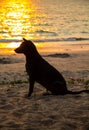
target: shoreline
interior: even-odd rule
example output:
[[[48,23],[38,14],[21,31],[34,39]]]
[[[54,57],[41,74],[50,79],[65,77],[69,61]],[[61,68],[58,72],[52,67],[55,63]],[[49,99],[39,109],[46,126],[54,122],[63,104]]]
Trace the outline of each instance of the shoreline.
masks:
[[[57,53],[68,53],[66,52],[70,53],[74,53],[78,52],[89,51],[89,40],[85,41],[87,40],[83,41],[69,41],[63,42],[65,41],[61,42],[45,42],[47,43],[43,42],[44,43],[40,42],[36,43],[34,41],[34,43],[36,46],[40,54],[44,54]],[[16,46],[14,45],[18,46],[22,43],[15,43],[11,42],[13,43],[5,43],[5,48],[4,46],[4,42],[3,45],[0,46],[0,55],[3,54],[1,55],[5,54],[3,55],[7,54],[5,55],[10,54],[15,54],[14,49],[17,48],[12,46]]]

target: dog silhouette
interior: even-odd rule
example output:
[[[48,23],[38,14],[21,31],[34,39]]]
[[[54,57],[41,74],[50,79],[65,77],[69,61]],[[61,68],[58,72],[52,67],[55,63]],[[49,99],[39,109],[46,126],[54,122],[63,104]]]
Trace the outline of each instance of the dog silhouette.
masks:
[[[44,59],[42,57],[38,52],[35,45],[34,45],[32,41],[24,39],[23,40],[23,41],[19,47],[15,49],[15,52],[18,53],[23,53],[26,57],[26,70],[29,76],[29,91],[28,96],[31,96],[32,92],[33,94],[34,83],[37,82],[47,89],[47,90],[51,92],[51,94],[56,95],[74,94],[78,94],[82,92],[89,92],[88,90],[84,90],[76,92],[69,91],[67,88],[65,79],[64,78],[60,72],[51,65]]]

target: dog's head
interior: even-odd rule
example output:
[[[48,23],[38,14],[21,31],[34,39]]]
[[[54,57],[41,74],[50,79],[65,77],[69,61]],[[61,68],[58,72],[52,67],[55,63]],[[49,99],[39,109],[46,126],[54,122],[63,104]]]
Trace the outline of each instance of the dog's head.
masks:
[[[25,53],[31,52],[29,53],[36,51],[36,47],[35,46],[32,42],[33,41],[27,40],[23,38],[23,41],[19,47],[14,50],[16,53],[22,53],[27,54]]]

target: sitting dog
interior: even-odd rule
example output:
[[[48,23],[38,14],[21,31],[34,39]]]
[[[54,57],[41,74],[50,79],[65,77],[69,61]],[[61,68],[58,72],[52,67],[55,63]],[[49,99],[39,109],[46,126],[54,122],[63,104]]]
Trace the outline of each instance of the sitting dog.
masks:
[[[16,53],[23,53],[26,57],[26,70],[29,76],[29,91],[28,96],[32,96],[31,95],[33,91],[35,81],[36,82],[37,82],[47,89],[49,91],[54,95],[59,95],[72,94],[76,94],[87,91],[85,90],[77,92],[72,92],[68,90],[67,91],[66,83],[65,79],[63,77],[60,72],[59,72],[51,65],[45,60],[44,60],[38,52],[35,46],[32,42],[32,41],[24,39],[22,40],[24,40],[21,45],[17,48],[15,50]]]

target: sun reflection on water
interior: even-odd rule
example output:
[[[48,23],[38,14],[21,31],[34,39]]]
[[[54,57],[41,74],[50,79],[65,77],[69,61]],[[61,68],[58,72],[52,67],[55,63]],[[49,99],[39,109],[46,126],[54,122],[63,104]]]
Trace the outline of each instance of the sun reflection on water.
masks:
[[[34,26],[32,26],[33,21],[37,22],[35,18],[32,16],[36,15],[37,12],[36,11],[37,5],[34,4],[37,4],[32,1],[34,0],[23,0],[25,1],[21,0],[2,0],[4,1],[0,1],[0,25],[1,23],[0,27],[1,29],[0,31],[2,31],[2,36],[1,34],[0,39],[17,39],[19,40],[23,38],[21,37],[24,37],[28,39],[34,39],[34,36],[32,35],[28,35],[32,32],[35,32],[35,30]],[[15,42],[11,43],[7,46],[6,45],[6,44],[2,43],[2,44],[0,42],[0,47],[1,49],[2,45],[3,44],[3,47],[9,47],[13,48],[18,46],[18,43],[13,43]]]
[[[18,46],[22,43],[11,42],[13,43],[10,43],[5,47],[9,48],[13,48],[20,47]]]

